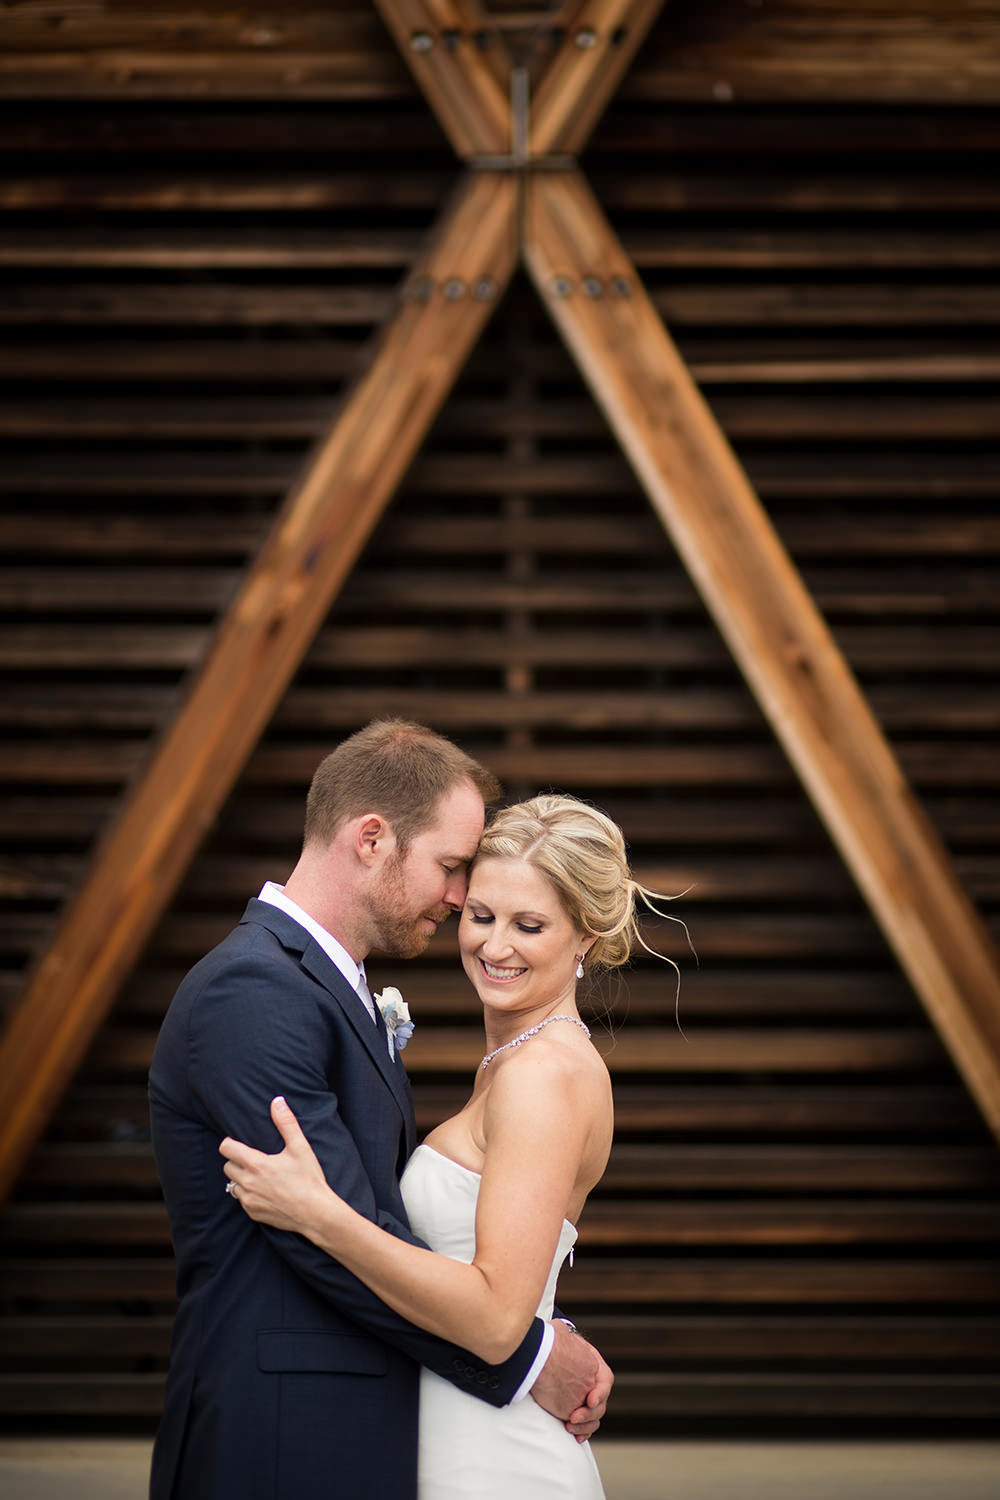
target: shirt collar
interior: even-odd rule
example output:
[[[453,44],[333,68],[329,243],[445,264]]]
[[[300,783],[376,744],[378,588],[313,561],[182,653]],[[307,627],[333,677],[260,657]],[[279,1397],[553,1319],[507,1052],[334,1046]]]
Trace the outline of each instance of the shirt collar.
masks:
[[[363,966],[358,965],[334,936],[285,894],[284,887],[268,880],[261,889],[258,899],[283,911],[307,931],[324,951],[353,989],[357,990],[359,978],[364,972]]]

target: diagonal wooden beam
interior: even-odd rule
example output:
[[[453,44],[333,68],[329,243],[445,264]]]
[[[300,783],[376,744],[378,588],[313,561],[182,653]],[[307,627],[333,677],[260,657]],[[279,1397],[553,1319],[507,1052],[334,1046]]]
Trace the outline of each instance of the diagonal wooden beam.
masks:
[[[403,476],[513,271],[517,259],[515,183],[470,175],[465,179],[411,275],[410,286],[369,367],[279,515],[274,529],[223,621],[186,701],[133,788],[0,1040],[0,1202],[5,1197],[123,981],[227,795],[397,485]]]
[[[546,70],[531,107],[530,124],[531,154],[540,158],[553,153],[576,155],[581,151],[662,7],[665,0],[583,0],[566,26],[566,37]]]
[[[376,5],[420,87],[459,156],[502,155],[511,149],[511,113],[509,99],[509,60],[482,7],[473,0],[376,0]]]
[[[1000,1136],[1000,963],[990,937],[953,873],[947,854],[925,817],[832,637],[584,179],[576,171],[534,176],[526,187],[524,255],[533,281],[784,748],[992,1129]]]

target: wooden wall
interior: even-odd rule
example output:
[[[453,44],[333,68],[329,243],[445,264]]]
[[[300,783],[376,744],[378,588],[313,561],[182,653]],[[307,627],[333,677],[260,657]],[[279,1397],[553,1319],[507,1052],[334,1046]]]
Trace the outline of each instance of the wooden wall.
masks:
[[[152,1426],[159,1408],[172,1306],[171,1252],[148,1145],[144,1079],[157,1027],[178,976],[229,927],[265,877],[283,878],[296,856],[305,784],[325,749],[377,711],[413,714],[454,735],[498,769],[512,797],[550,784],[592,798],[621,819],[643,879],[674,892],[700,957],[696,968],[679,928],[651,921],[647,935],[681,963],[680,1024],[671,975],[647,960],[593,998],[617,1086],[618,1144],[559,1295],[620,1372],[609,1431],[821,1425],[886,1430],[906,1421],[965,1429],[1000,1410],[997,1151],[797,784],[529,286],[510,291],[0,1220],[0,1414],[7,1425]],[[49,936],[121,791],[137,770],[313,440],[324,430],[457,168],[375,16],[363,5],[282,10],[24,4],[0,17],[1,384],[0,966],[7,1004]],[[1000,927],[1000,697],[997,692],[1000,180],[999,18],[983,5],[785,4],[668,6],[583,163],[994,931]],[[422,1128],[459,1103],[480,1050],[476,1021],[447,930],[400,981],[419,1025],[408,1053]]]

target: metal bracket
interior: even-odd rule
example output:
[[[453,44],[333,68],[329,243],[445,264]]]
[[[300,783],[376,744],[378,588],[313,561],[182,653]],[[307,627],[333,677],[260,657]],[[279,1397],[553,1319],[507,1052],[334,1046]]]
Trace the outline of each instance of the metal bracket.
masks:
[[[511,150],[509,154],[486,154],[467,158],[467,165],[474,169],[487,171],[520,172],[543,170],[565,171],[576,167],[576,159],[569,155],[531,156],[530,151],[530,75],[524,66],[516,66],[511,69],[510,88],[511,112]]]

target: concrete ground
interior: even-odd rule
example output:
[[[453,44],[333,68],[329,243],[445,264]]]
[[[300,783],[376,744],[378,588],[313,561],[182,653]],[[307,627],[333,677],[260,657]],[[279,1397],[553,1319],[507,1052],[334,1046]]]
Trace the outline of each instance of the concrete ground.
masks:
[[[607,1439],[594,1444],[609,1500],[997,1500],[1000,1495],[1000,1442],[802,1441],[700,1441],[628,1442]],[[0,1438],[0,1495],[5,1500],[145,1500],[150,1445],[147,1441],[26,1440]]]

